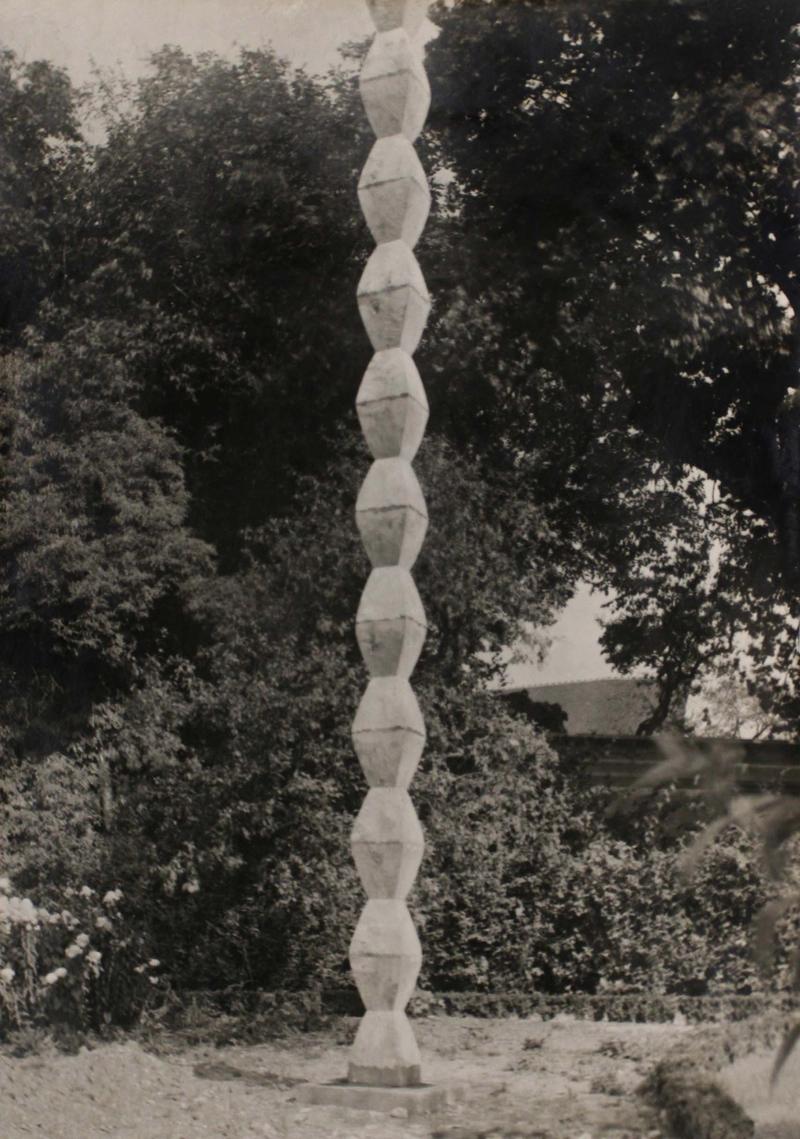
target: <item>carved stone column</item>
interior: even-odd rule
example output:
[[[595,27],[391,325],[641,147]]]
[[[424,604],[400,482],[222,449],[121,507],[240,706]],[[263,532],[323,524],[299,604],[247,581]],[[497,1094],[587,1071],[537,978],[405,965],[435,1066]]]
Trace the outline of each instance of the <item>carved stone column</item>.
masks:
[[[365,111],[377,138],[359,180],[358,197],[376,246],[364,270],[357,292],[359,309],[374,352],[358,392],[357,409],[362,430],[374,460],[357,498],[356,521],[372,566],[356,616],[357,639],[370,677],[353,724],[353,743],[370,788],[352,831],[352,853],[368,899],[351,942],[349,962],[366,1009],[349,1059],[348,1082],[379,1087],[411,1087],[421,1084],[420,1053],[405,1011],[419,972],[422,950],[405,901],[415,879],[423,854],[423,834],[407,789],[423,751],[425,735],[422,716],[409,681],[426,637],[425,614],[411,572],[424,538],[428,521],[424,498],[411,464],[422,439],[428,415],[425,393],[412,356],[420,340],[431,304],[413,249],[425,225],[431,201],[427,181],[413,146],[427,115],[431,95],[420,55],[412,40],[423,21],[427,4],[421,0],[366,0],[377,30],[359,79]]]
[[[352,831],[352,853],[368,898],[350,945],[350,964],[366,1010],[352,1047],[346,1080],[305,1087],[306,1102],[388,1110],[402,1105],[410,1114],[435,1109],[460,1096],[463,1089],[422,1084],[419,1049],[405,1010],[420,971],[421,946],[405,902],[422,859],[424,840],[408,789],[426,742],[424,722],[409,680],[427,636],[425,613],[411,573],[429,523],[423,495],[411,464],[422,440],[428,416],[427,399],[413,358],[431,308],[426,286],[413,250],[427,220],[430,204],[429,186],[413,145],[426,119],[431,94],[419,52],[413,41],[425,17],[428,0],[366,0],[377,31],[360,74],[360,90],[366,114],[377,137],[360,177],[357,196],[376,245],[365,267],[357,291],[358,304],[374,353],[360,386],[355,407],[373,460],[355,504],[357,525],[372,566],[356,616],[356,636],[370,677],[353,722],[352,739],[369,789]]]

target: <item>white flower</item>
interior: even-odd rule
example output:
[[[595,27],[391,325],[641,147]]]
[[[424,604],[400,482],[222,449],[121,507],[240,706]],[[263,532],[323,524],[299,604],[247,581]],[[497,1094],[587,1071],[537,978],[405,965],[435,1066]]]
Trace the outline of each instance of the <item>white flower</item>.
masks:
[[[183,883],[182,888],[183,891],[188,893],[193,894],[199,891],[199,884],[196,880],[192,880]]]
[[[13,897],[10,900],[10,905],[12,918],[16,917],[17,921],[28,923],[35,923],[37,915],[35,908],[29,897],[21,899]]]
[[[155,958],[151,958],[148,962],[148,966],[152,968],[156,968],[160,965],[160,961]]]
[[[0,879],[0,890],[4,893],[10,892],[11,886],[9,878],[6,876],[2,876]]]
[[[107,918],[101,915],[97,917],[95,924],[96,928],[103,930],[109,930],[113,929],[111,921]]]
[[[93,964],[96,964],[100,962],[102,958],[102,954],[96,950],[91,950],[87,955],[87,960]]]
[[[65,977],[67,974],[67,970],[63,967],[58,967],[54,972],[55,977],[59,979]]]
[[[121,889],[109,890],[104,896],[103,899],[104,904],[109,905],[113,905],[120,900],[123,895]]]
[[[44,983],[48,985],[54,984],[58,979],[58,978],[55,972],[52,972],[47,974],[44,978]]]
[[[80,933],[76,938],[74,943],[82,949],[84,949],[89,943],[89,936],[84,933]]]
[[[65,951],[65,956],[68,958],[74,958],[82,953],[82,948],[74,943],[69,945]]]
[[[87,885],[81,887],[79,892],[81,897],[89,898],[94,894],[94,890]]]
[[[11,966],[6,966],[2,969],[0,969],[0,982],[6,983],[10,983],[13,979],[15,975],[15,971]]]

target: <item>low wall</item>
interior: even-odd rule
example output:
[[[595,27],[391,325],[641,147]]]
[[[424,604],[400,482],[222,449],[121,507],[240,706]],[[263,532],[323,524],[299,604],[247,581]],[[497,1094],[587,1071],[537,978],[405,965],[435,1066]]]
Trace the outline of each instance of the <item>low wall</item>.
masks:
[[[643,736],[553,735],[551,739],[554,749],[568,762],[587,769],[593,782],[616,790],[628,786],[663,758],[655,738]],[[735,766],[737,781],[744,790],[779,789],[791,793],[800,793],[800,744],[775,740],[763,741],[719,739],[691,740],[691,747],[710,752],[715,747],[736,748],[741,757]],[[694,780],[690,778],[677,781],[679,786],[692,787]]]

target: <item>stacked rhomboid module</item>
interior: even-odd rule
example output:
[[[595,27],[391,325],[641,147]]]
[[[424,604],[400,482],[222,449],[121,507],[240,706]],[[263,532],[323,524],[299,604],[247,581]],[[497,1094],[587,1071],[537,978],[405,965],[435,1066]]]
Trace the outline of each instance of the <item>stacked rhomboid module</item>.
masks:
[[[429,410],[414,357],[431,306],[425,283],[413,251],[427,219],[431,199],[426,177],[413,145],[427,117],[431,91],[414,38],[425,17],[426,3],[419,0],[366,0],[377,30],[358,80],[364,107],[376,139],[357,185],[360,204],[376,245],[358,285],[358,304],[374,353],[357,394],[357,410],[362,430],[374,460],[359,493],[356,506],[357,525],[372,566],[357,612],[355,632],[370,677],[353,723],[353,744],[370,788],[351,832],[353,857],[368,898],[350,945],[350,962],[365,1009],[349,1059],[348,1082],[376,1086],[409,1087],[421,1084],[419,1049],[405,1011],[421,966],[421,945],[405,902],[423,858],[424,839],[408,788],[422,754],[425,738],[424,722],[409,680],[426,637],[426,617],[411,572],[423,542],[428,522],[424,498],[411,464],[423,437]]]

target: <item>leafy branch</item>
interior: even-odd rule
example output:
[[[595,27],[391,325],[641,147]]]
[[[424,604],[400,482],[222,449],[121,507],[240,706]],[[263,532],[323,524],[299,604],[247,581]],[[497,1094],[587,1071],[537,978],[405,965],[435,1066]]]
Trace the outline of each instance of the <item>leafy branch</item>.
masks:
[[[760,908],[753,922],[753,954],[760,968],[767,973],[775,964],[778,924],[800,901],[800,891],[790,881],[792,841],[800,832],[800,797],[774,793],[746,794],[739,793],[736,768],[743,755],[741,745],[716,742],[706,751],[679,736],[664,734],[656,740],[664,758],[635,781],[630,788],[612,803],[606,814],[611,817],[629,809],[631,804],[649,792],[690,779],[694,782],[693,795],[709,808],[711,818],[693,837],[680,858],[678,869],[687,881],[696,874],[705,855],[728,827],[735,826],[754,837],[759,846],[764,868],[769,879],[781,891]],[[773,1087],[800,1037],[799,1019],[788,1028],[777,1051],[770,1077]],[[790,960],[790,986],[793,992],[800,991],[800,944],[798,940]]]

